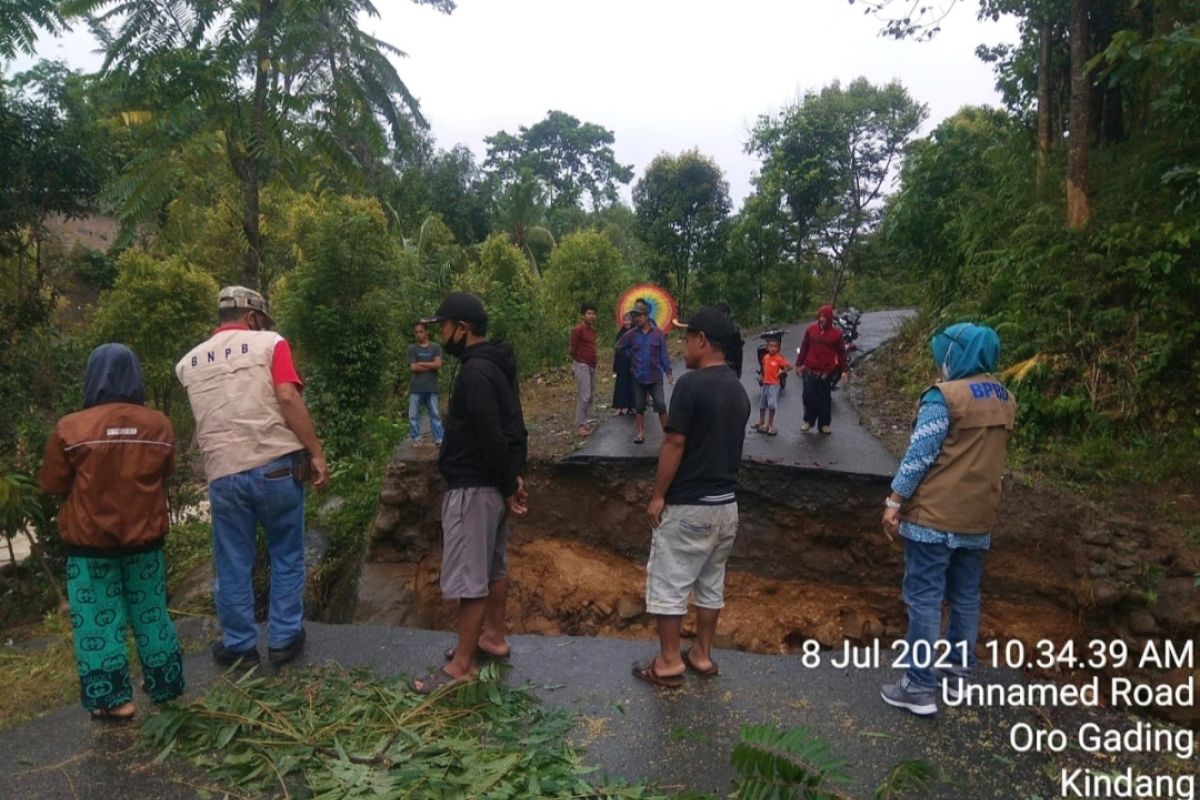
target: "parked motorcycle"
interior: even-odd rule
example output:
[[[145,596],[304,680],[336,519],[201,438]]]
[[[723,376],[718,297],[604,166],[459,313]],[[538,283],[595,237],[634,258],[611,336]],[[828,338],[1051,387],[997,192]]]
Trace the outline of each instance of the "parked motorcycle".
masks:
[[[852,306],[848,306],[835,316],[835,323],[842,332],[846,351],[851,352],[857,349],[855,342],[859,334],[859,329],[862,313]]]

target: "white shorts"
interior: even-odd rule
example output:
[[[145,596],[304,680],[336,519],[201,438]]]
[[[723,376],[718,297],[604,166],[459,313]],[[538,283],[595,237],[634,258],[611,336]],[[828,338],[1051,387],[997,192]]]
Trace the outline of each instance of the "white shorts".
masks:
[[[718,610],[724,606],[724,590],[726,563],[736,537],[738,521],[738,508],[736,502],[723,505],[669,505],[665,508],[660,525],[654,530],[647,570],[646,611],[658,615],[686,615],[688,594],[692,593],[696,607]]]

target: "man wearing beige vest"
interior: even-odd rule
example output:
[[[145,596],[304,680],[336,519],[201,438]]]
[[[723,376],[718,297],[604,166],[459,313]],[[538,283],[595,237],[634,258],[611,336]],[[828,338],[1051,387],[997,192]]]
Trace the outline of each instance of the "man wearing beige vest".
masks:
[[[975,666],[975,647],[980,624],[983,559],[998,517],[1007,445],[1014,425],[1017,403],[1007,388],[991,375],[999,359],[1000,339],[993,329],[981,325],[958,323],[933,336],[931,344],[941,380],[922,395],[907,452],[895,476],[883,516],[883,529],[890,542],[897,533],[904,539],[905,569],[902,592],[909,614],[907,671],[897,683],[882,687],[883,701],[922,716],[936,713],[939,693],[953,702],[963,690]],[[941,635],[943,599],[951,607],[946,635]]]
[[[268,630],[269,659],[276,664],[286,663],[299,653],[304,645],[303,602],[306,583],[303,480],[311,473],[315,489],[328,483],[328,471],[322,447],[300,392],[304,385],[293,363],[290,346],[282,336],[269,330],[274,324],[262,294],[241,286],[221,288],[218,299],[219,327],[211,338],[190,351],[176,366],[177,376],[187,390],[196,423],[196,433],[203,458],[211,508],[216,575],[215,601],[224,636],[212,647],[213,658],[222,665],[250,665],[259,662],[251,575],[255,560],[258,524],[266,531],[271,570]]]

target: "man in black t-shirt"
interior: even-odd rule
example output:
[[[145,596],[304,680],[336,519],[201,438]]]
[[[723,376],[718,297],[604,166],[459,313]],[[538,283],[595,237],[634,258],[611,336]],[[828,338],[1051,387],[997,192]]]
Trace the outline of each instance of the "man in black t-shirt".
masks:
[[[670,688],[682,686],[687,669],[707,677],[719,673],[710,653],[724,596],[725,566],[736,535],[738,518],[735,491],[750,403],[740,381],[727,364],[726,352],[739,338],[730,318],[715,308],[703,307],[684,323],[674,322],[687,330],[686,364],[690,371],[675,384],[659,461],[654,495],[646,510],[654,528],[647,573],[646,609],[657,616],[660,651],[652,660],[632,665],[635,678]],[[680,633],[690,591],[697,607],[697,637],[694,646],[681,654]]]

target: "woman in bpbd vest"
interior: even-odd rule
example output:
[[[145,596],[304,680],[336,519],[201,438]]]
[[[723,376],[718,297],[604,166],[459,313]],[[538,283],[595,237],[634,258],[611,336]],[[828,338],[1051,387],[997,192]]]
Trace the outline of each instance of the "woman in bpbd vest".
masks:
[[[132,628],[142,669],[142,685],[154,703],[171,700],[183,693],[184,681],[179,640],[167,608],[163,542],[170,526],[165,482],[174,468],[175,434],[167,416],[146,407],[144,386],[137,356],[121,344],[106,344],[95,349],[87,361],[84,409],[60,419],[47,445],[41,472],[41,487],[46,493],[67,495],[58,517],[59,532],[68,547],[67,583],[83,706],[97,719],[127,720],[135,714],[129,656],[126,644],[127,628]]]
[[[882,687],[883,701],[922,716],[937,713],[937,696],[944,691],[951,702],[961,693],[975,665],[975,646],[980,626],[982,562],[998,517],[1007,446],[1014,424],[1017,403],[1007,388],[991,375],[999,359],[1000,340],[993,328],[960,322],[935,335],[930,343],[941,380],[922,394],[907,451],[894,478],[883,517],[884,532],[890,541],[898,533],[905,547],[905,570],[902,592],[909,614],[909,667],[899,682]],[[951,606],[946,636],[941,635],[943,599]],[[932,669],[929,664],[945,651],[950,668]]]

